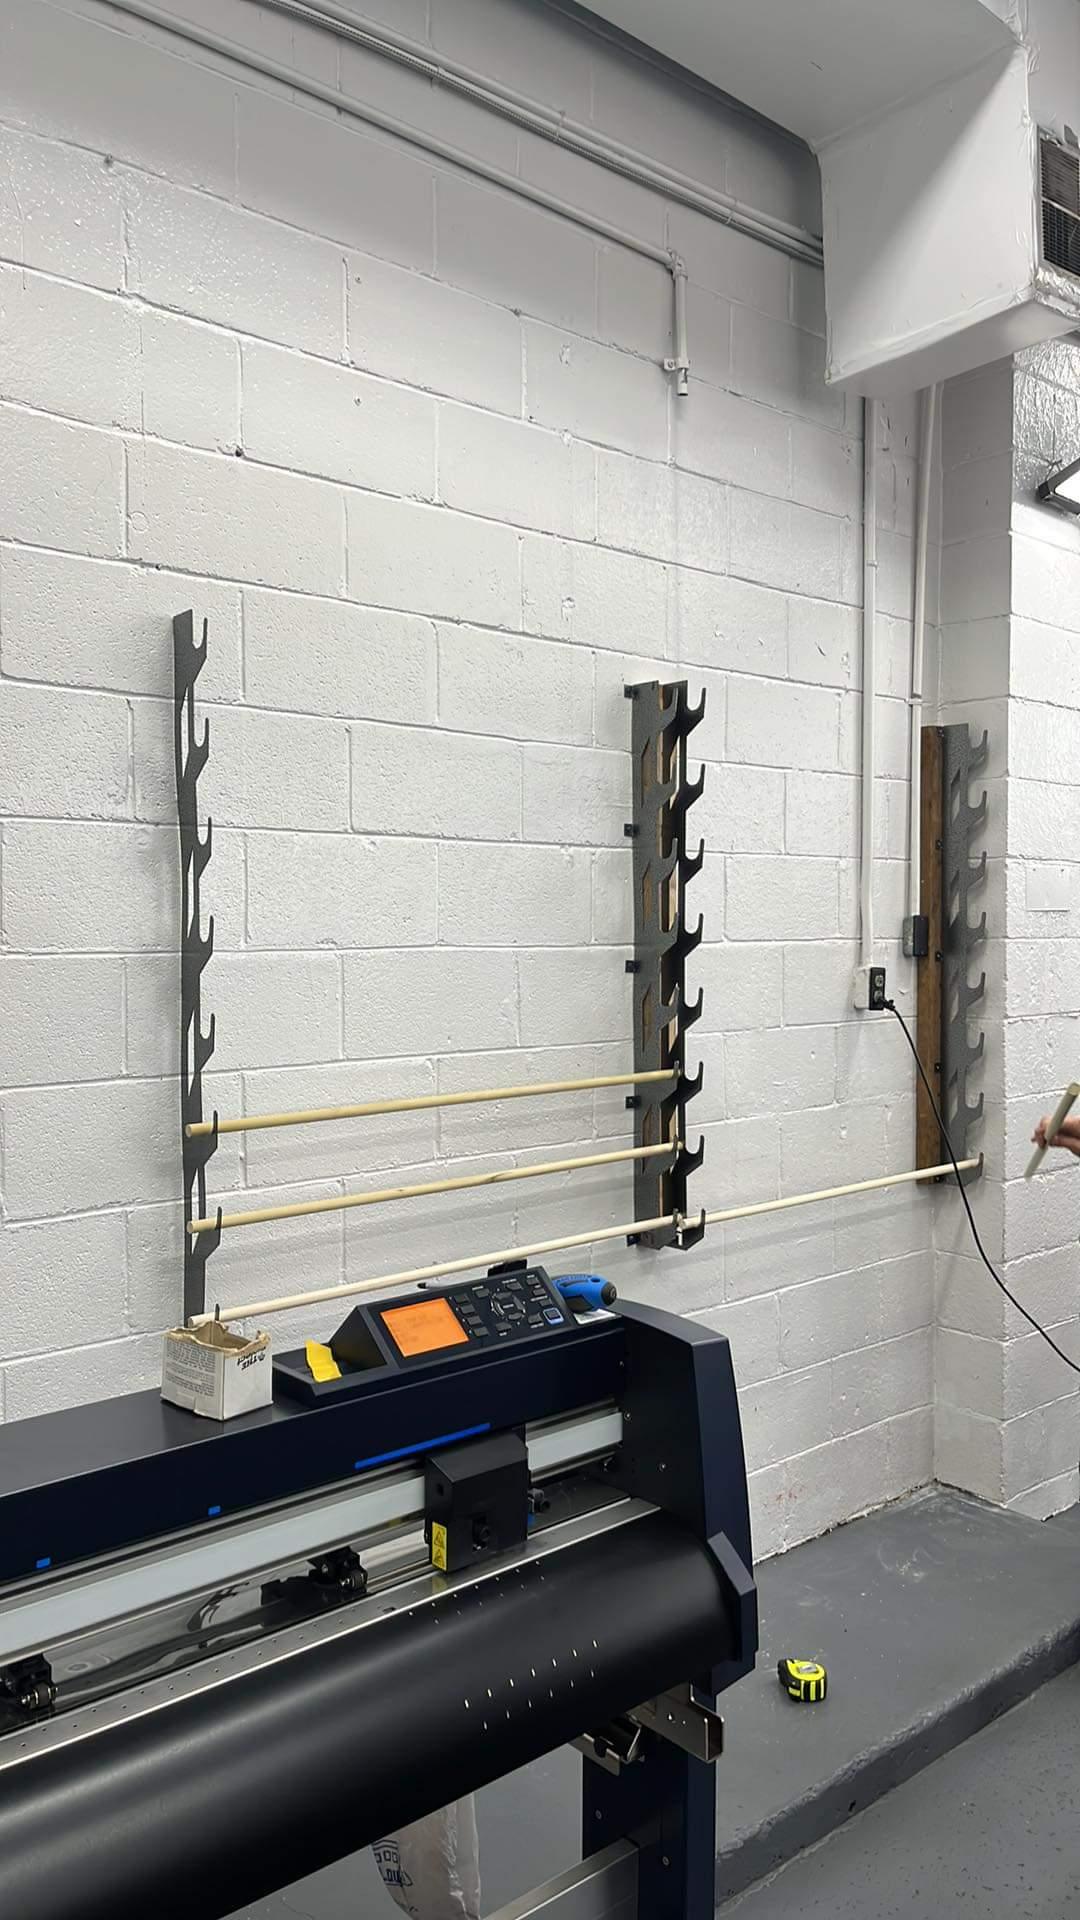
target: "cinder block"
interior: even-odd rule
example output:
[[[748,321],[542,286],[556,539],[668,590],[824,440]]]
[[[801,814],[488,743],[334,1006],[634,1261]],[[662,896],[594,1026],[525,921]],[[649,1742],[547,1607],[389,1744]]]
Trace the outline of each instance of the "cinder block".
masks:
[[[859,782],[852,776],[829,773],[798,772],[787,774],[785,781],[785,847],[791,853],[856,858],[859,841]],[[883,831],[884,810],[879,808],[878,829]]]
[[[857,956],[856,943],[831,940],[811,947],[801,944],[784,951],[784,1022],[789,1025],[833,1023],[857,1018],[853,1005],[852,978]]]
[[[1080,1474],[1074,1469],[1013,1497],[1008,1503],[1010,1509],[1040,1520],[1068,1510],[1075,1506],[1080,1495]]]
[[[96,425],[136,428],[140,423],[139,324],[135,309],[110,295],[43,277],[15,266],[0,266],[0,398]]]
[[[951,544],[941,550],[941,616],[948,623],[998,617],[1009,604],[1010,591],[1016,609],[1037,618],[1056,619],[1058,609],[1052,598],[1052,586],[1042,584],[1030,594],[1025,590],[1025,542],[1021,539],[1009,540],[997,535]],[[1010,584],[1010,553],[1012,557]]]
[[[727,489],[705,476],[675,469],[675,492],[677,518],[676,539],[676,556],[681,566],[716,573],[726,573],[729,562],[729,495]]]
[[[141,1339],[127,1337],[14,1362],[5,1368],[5,1418],[10,1422],[101,1400],[103,1382],[108,1380],[110,1393],[119,1394],[144,1390],[160,1383],[161,1341],[157,1335]]]
[[[249,590],[244,594],[244,683],[247,699],[257,705],[351,718],[422,723],[436,719],[436,634],[430,622],[391,611],[366,609],[330,600],[298,599],[277,593]]]
[[[344,348],[341,252],[332,245],[239,207],[139,175],[126,182],[131,250],[131,288],[153,304],[332,358],[341,358]],[[312,119],[312,128],[327,124]]]
[[[672,443],[675,465],[742,488],[751,477],[760,495],[769,495],[784,501],[789,497],[791,460],[790,428],[787,416],[745,397],[704,385],[692,386],[692,394],[673,412]],[[744,574],[746,568],[736,565],[734,550],[731,559],[732,570]],[[761,576],[767,583],[780,584],[769,572]]]
[[[788,1503],[786,1495],[786,1464],[779,1462],[747,1476],[750,1497],[753,1556],[755,1565],[781,1552],[786,1544],[786,1530],[789,1523]]]
[[[839,1274],[798,1286],[784,1287],[779,1296],[780,1352],[784,1368],[798,1370],[881,1343],[881,1317],[879,1296],[874,1273]]]
[[[592,737],[593,661],[584,649],[459,626],[438,627],[439,724],[445,728],[527,740],[550,740],[588,746]]]
[[[1068,1370],[1061,1359],[1046,1342],[1032,1331],[1005,1345],[1003,1368],[1004,1418],[1009,1419],[1077,1393],[1077,1376]],[[1060,1348],[1074,1360],[1080,1362],[1075,1315],[1071,1315],[1065,1323],[1048,1329]]]
[[[1006,686],[1017,700],[1037,700],[1051,698],[1057,704],[1069,707],[1080,705],[1080,690],[1072,685],[1069,675],[1076,648],[1075,637],[1067,629],[1014,615],[1011,621],[1000,620],[990,623],[990,632],[995,643],[995,657],[1004,670],[990,691],[998,693]],[[948,689],[952,698],[964,698],[963,686]],[[984,650],[989,635],[984,631],[982,635]]]
[[[339,722],[226,706],[211,717],[211,757],[200,787],[200,805],[219,825],[252,828],[293,827],[303,831],[346,830],[349,820],[349,753],[347,729]],[[176,813],[172,708],[161,701],[133,702],[137,817],[168,823]]]
[[[346,496],[349,596],[374,605],[509,628],[520,625],[519,536],[509,527],[461,516],[449,510],[352,492]]]
[[[932,1331],[922,1330],[837,1358],[831,1363],[834,1418],[837,1432],[849,1432],[933,1403]]]
[[[320,481],[202,452],[192,452],[149,441],[132,443],[129,449],[129,549],[135,557],[160,565],[175,565],[217,576],[334,595],[343,589],[345,561],[341,494],[335,487]]]
[[[736,762],[779,767],[796,766],[829,771],[837,769],[839,742],[839,698],[832,690],[745,678],[734,680],[729,687],[727,717],[727,756]]]
[[[786,1468],[788,1511],[786,1545],[791,1546],[880,1505],[888,1460],[888,1427],[883,1423],[855,1434],[845,1435],[823,1445],[816,1446],[788,1461]]]
[[[721,295],[784,321],[789,313],[789,263],[784,257],[749,237],[721,225],[706,216],[686,208],[671,206],[668,211],[668,241],[688,261],[692,281]]]
[[[68,815],[121,819],[131,811],[127,705],[113,696],[11,684],[0,703],[0,813],[16,815]]]
[[[780,1370],[779,1311],[777,1297],[766,1294],[760,1298],[718,1305],[699,1317],[726,1337],[730,1343],[737,1386],[746,1389],[778,1375]]]
[[[0,44],[0,117],[102,155],[110,166],[114,156],[163,175],[230,196],[234,183],[233,81],[207,71],[205,66],[138,37],[127,22],[122,36],[102,20],[65,14],[61,27],[54,16],[39,9],[11,8],[4,19]]]
[[[1067,1397],[1005,1422],[1001,1430],[1005,1498],[1011,1501],[1019,1494],[1046,1481],[1074,1470],[1080,1439],[1080,1396],[1070,1391]]]
[[[209,622],[209,657],[198,684],[199,703],[237,696],[240,688],[240,638],[239,593],[233,588],[124,564],[40,551],[9,549],[0,552],[0,592],[3,604],[0,662],[6,675],[73,686],[169,695],[172,685],[172,615],[190,607]],[[59,632],[65,637],[62,649],[55,642]]]
[[[355,258],[348,262],[348,319],[349,357],[357,365],[390,378],[516,416],[522,407],[521,323],[515,314],[452,287],[372,258]]]
[[[913,1186],[873,1191],[837,1203],[837,1256],[841,1271],[878,1264],[886,1247],[890,1259],[909,1253],[925,1253],[931,1244],[933,1218],[929,1197]]]
[[[625,846],[624,826],[632,812],[631,773],[629,755],[550,745],[524,748],[524,835],[527,840],[566,843],[577,846]]]
[[[849,1103],[842,1100],[838,1104],[784,1114],[779,1123],[782,1175],[785,1191],[797,1193],[843,1184],[855,1178],[872,1178],[886,1172],[886,1107],[868,1102]]]
[[[446,843],[439,850],[439,940],[453,947],[492,947],[585,946],[591,930],[591,856],[583,850],[548,846],[495,846],[471,847]]]
[[[174,1084],[130,1080],[71,1087],[44,1087],[4,1093],[2,1100],[5,1148],[5,1200],[10,1219],[18,1220],[121,1205],[137,1198],[172,1199],[181,1192],[179,1129]]]
[[[877,778],[906,782],[909,765],[909,744],[910,710],[906,701],[878,696],[875,714],[876,739],[875,756]],[[861,759],[861,694],[845,691],[840,694],[840,764],[842,769],[853,774],[858,770]]]
[[[791,419],[792,465],[791,497],[801,504],[853,520],[860,520],[863,465],[861,442],[852,436],[803,420]]]
[[[240,442],[240,362],[238,341],[226,334],[167,312],[144,309],[138,315],[141,350],[142,424],[146,432],[179,444],[235,454]]]
[[[647,460],[601,448],[596,454],[597,532],[602,544],[673,561],[677,556],[677,534],[676,479],[697,480],[697,476],[679,476],[676,469],[658,459]],[[723,489],[716,488],[717,495],[724,501]]]
[[[37,546],[52,546],[80,553],[115,555],[124,551],[123,447],[117,435],[0,405],[0,464],[5,476],[5,537]]]
[[[992,1338],[963,1332],[947,1326],[938,1326],[934,1332],[934,1392],[936,1402],[965,1409],[989,1420],[1000,1421],[1003,1416],[1003,1404],[1006,1350],[1001,1342]]]
[[[238,191],[241,202],[292,226],[406,265],[429,269],[433,261],[433,175],[431,165],[403,144],[374,134],[350,119],[339,118],[249,89],[240,89],[237,105],[237,155]]]
[[[729,939],[820,941],[834,939],[838,930],[836,865],[828,861],[785,858],[735,856],[727,857],[726,933]]]
[[[782,595],[746,582],[683,569],[675,577],[673,611],[677,628],[680,660],[707,667],[783,677],[787,671],[787,605]]]
[[[701,1195],[695,1192],[694,1201],[716,1207],[748,1205],[776,1197],[779,1190],[778,1130],[772,1117],[729,1121],[705,1125],[706,1162],[697,1182]],[[711,1246],[713,1256],[722,1262],[727,1256],[726,1229],[709,1229],[703,1246]],[[703,1101],[707,1099],[712,1075],[707,1060]],[[696,1132],[696,1107],[690,1108],[692,1132]],[[740,1246],[736,1235],[732,1241],[737,1266]],[[739,1289],[727,1291],[728,1299],[739,1298]],[[691,1051],[704,1052],[705,1038],[695,1050],[691,1041]],[[777,1274],[774,1283],[787,1276]]]
[[[213,1064],[220,1071],[336,1061],[341,1055],[342,1008],[341,965],[338,955],[326,953],[244,953],[219,954],[206,978],[205,1000],[208,1010],[217,1016],[217,1041]]]
[[[1068,1242],[1060,1248],[1010,1261],[1008,1279],[1010,1287],[1021,1303],[1042,1324],[1052,1327],[1069,1320],[1075,1309],[1075,1235],[1070,1235]],[[1011,1305],[1003,1304],[1003,1315],[997,1315],[995,1329],[999,1336],[1015,1339],[1030,1331],[1030,1325]]]
[[[847,523],[835,517],[782,500],[733,489],[731,503],[731,571],[740,577],[801,594],[836,600],[843,597],[843,530]],[[752,466],[746,471],[759,478]]]
[[[866,1014],[837,1033],[838,1099],[843,1103],[856,1102],[890,1095],[903,1086],[910,1071],[910,1054],[904,1035],[895,1019],[887,1016]]]
[[[427,835],[442,839],[518,840],[521,836],[521,751],[514,743],[415,727],[401,728],[358,722],[351,727],[352,823],[358,832]]]
[[[582,333],[593,334],[596,322],[596,244],[591,235],[561,217],[525,202],[521,197],[456,173],[438,172],[435,187],[436,242],[439,278],[505,307]],[[477,233],[485,234],[484,246],[476,246]]]
[[[602,647],[615,642],[621,650],[654,657],[667,651],[667,569],[654,561],[593,546],[558,541],[528,533],[522,539],[524,626],[530,632]]]
[[[887,1498],[895,1499],[910,1491],[926,1486],[933,1478],[933,1437],[934,1417],[933,1408],[919,1408],[901,1416],[885,1425],[887,1453],[885,1492]]]
[[[832,1383],[828,1364],[760,1382],[739,1394],[747,1467],[751,1472],[817,1446],[832,1436]]]
[[[592,944],[604,946],[630,947],[634,939],[632,859],[630,849],[605,849],[592,856]]]
[[[10,1087],[53,1082],[105,1079],[122,1074],[124,1067],[122,962],[111,957],[6,956],[0,957],[0,1001],[5,1009],[0,1035],[0,1084]]]
[[[625,1123],[624,1097],[631,1089],[623,1087],[602,1095],[587,1091],[440,1109],[438,1121],[439,1147],[441,1155],[493,1154],[566,1146],[568,1142],[586,1140],[600,1132],[608,1136]],[[633,1065],[619,1047],[585,1048],[544,1048],[446,1058],[438,1062],[439,1091],[454,1092],[480,1087],[501,1087],[586,1078],[631,1070]]]
[[[355,1060],[387,1058],[395,1054],[473,1053],[487,1049],[518,1044],[517,990],[514,953],[507,951],[487,952],[427,948],[385,952],[356,952],[345,957],[345,1052]]]
[[[670,354],[673,316],[673,291],[671,273],[663,266],[614,243],[600,242],[597,247],[596,321],[593,330],[601,341],[624,347],[651,361]],[[660,206],[659,198],[642,195],[650,209]],[[617,176],[607,176],[615,185]],[[655,215],[648,224],[655,225]]]
[[[180,916],[175,829],[116,823],[24,821],[8,823],[4,828],[3,919],[5,941],[15,951],[175,951]],[[223,833],[215,842],[209,904],[216,912],[216,938],[221,946],[237,945],[242,914],[242,848],[234,837]]]
[[[632,1007],[629,977],[625,974],[622,954],[614,949],[577,951],[522,951],[518,957],[521,1004],[521,1042],[525,1047],[562,1045],[578,1048],[602,1041],[627,1039],[632,1034]]]
[[[569,431],[595,443],[654,458],[667,454],[668,379],[657,362],[650,364],[637,357],[540,323],[525,322],[525,411],[528,419],[561,431]]]
[[[829,1105],[835,1097],[836,1077],[835,1036],[832,1029],[801,1028],[791,1031],[784,1029],[728,1034],[725,1045],[728,1110],[732,1117],[747,1117],[759,1112],[777,1113]]]
[[[395,947],[429,943],[435,940],[436,852],[434,845],[406,840],[371,840],[352,835],[302,833],[259,833],[248,838],[248,940],[257,947]],[[427,1050],[410,1045],[409,1052]]]
[[[5,259],[87,284],[115,290],[123,284],[124,258],[120,180],[102,156],[5,128],[0,129],[0,251]]]
[[[1005,1338],[1007,1313],[1004,1297],[989,1281],[985,1271],[972,1249],[971,1255],[940,1251],[934,1252],[935,1319],[938,1324],[1000,1340]],[[1016,1315],[1016,1328],[1024,1324]]]
[[[942,398],[942,465],[947,470],[969,461],[1012,450],[1014,431],[1014,375],[1011,363],[1003,361],[950,382]]]
[[[835,1203],[824,1203],[797,1212],[793,1219],[774,1216],[753,1217],[725,1224],[722,1228],[726,1295],[730,1299],[740,1299],[775,1291],[782,1280],[787,1286],[833,1274],[838,1270],[834,1215]]]
[[[732,309],[732,386],[784,412],[801,415],[837,429],[844,424],[844,395],[825,385],[825,342],[818,334],[804,331],[785,321],[770,318],[739,304]]]
[[[695,1035],[729,1033],[740,1028],[758,1030],[780,1024],[782,971],[780,951],[772,947],[736,945],[709,941],[706,925],[706,943],[687,961],[687,987],[692,998],[700,988],[705,997],[701,1022],[695,1029]]]
[[[690,817],[691,830],[703,837],[710,851],[743,853],[780,853],[783,845],[784,779],[782,772],[740,766],[709,765],[705,791]]]
[[[1069,1181],[1070,1165],[1031,1182],[1022,1179],[1010,1181],[1004,1192],[1004,1230],[1005,1256],[1009,1261],[1031,1255],[1050,1251],[1075,1241],[1077,1230],[1077,1199],[1074,1182]]]
[[[246,1135],[244,1179],[255,1187],[335,1177],[356,1188],[375,1172],[415,1167],[434,1158],[438,1117],[436,1110],[423,1110],[317,1125],[255,1131]],[[357,1104],[378,1099],[422,1097],[435,1092],[435,1073],[430,1060],[395,1059],[382,1062],[338,1062],[328,1065],[244,1073],[244,1109],[255,1114]]]
[[[934,1476],[943,1484],[970,1492],[995,1504],[1002,1504],[1006,1494],[1002,1456],[1002,1428],[999,1422],[986,1419],[967,1410],[940,1403],[934,1409]]]
[[[410,124],[423,127],[425,135],[447,143],[477,159],[490,161],[512,173],[518,167],[519,131],[515,124],[492,112],[483,104],[438,85],[433,86],[425,74],[392,64],[380,53],[346,41],[331,41],[334,52],[340,51],[340,87],[350,100],[372,104]],[[408,0],[405,9],[395,0],[382,0],[381,9],[367,17],[380,17],[398,33],[424,44],[430,40],[425,0]]]
[[[692,377],[695,384],[702,382],[727,391],[731,389],[731,356],[732,302],[689,279],[686,288],[688,338],[692,341]]]
[[[243,443],[248,456],[278,466],[389,493],[432,499],[435,491],[435,404],[430,398],[332,363],[257,343],[246,343],[242,350],[243,404]]]
[[[563,434],[554,434],[518,421],[456,405],[443,405],[439,411],[439,496],[447,505],[515,525],[588,539],[593,538],[595,514],[595,458],[592,448]]]
[[[32,1353],[51,1357],[62,1349],[125,1332],[125,1244],[122,1214],[93,1214],[76,1220],[52,1220],[28,1226],[5,1226],[0,1233],[0,1297],[4,1302],[4,1350],[7,1361]]]

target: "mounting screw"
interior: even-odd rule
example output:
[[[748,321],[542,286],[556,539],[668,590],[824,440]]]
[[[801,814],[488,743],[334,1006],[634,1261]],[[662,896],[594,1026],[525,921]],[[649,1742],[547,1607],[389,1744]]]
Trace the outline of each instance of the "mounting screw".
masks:
[[[941,963],[943,959],[943,952],[937,949],[934,954],[935,962]]]
[[[623,833],[624,831],[624,837],[631,838],[637,837],[639,830],[637,824],[632,822],[624,823]]]
[[[623,691],[626,698],[632,700],[638,698],[638,688],[636,684],[624,683]]]
[[[637,974],[641,969],[641,962],[636,959],[629,959],[624,962],[625,968],[625,972],[629,975]]]
[[[640,1108],[641,1104],[641,1100],[640,1096],[634,1095],[625,1097],[625,1110],[630,1111],[634,1111]]]

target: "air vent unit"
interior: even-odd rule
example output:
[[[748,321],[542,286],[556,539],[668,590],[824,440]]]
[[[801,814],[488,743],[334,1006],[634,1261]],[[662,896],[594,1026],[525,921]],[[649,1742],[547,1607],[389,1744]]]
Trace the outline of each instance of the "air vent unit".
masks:
[[[1046,265],[1080,277],[1080,151],[1041,132],[1040,138],[1042,246],[1042,257]]]

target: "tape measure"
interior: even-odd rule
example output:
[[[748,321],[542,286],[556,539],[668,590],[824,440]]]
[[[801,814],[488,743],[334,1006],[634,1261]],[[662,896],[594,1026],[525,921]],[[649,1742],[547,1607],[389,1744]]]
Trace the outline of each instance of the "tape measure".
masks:
[[[778,1662],[778,1675],[781,1685],[791,1698],[799,1702],[818,1703],[826,1698],[827,1684],[826,1668],[817,1661],[786,1658]]]

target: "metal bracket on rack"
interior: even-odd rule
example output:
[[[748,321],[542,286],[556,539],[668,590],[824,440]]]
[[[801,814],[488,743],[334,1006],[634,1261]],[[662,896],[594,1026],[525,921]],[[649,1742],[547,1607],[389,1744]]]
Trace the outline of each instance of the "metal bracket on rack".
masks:
[[[982,1092],[973,1102],[968,1097],[968,1073],[983,1057],[986,1035],[981,1030],[973,1043],[970,1034],[971,1013],[985,996],[986,974],[983,970],[975,985],[968,980],[969,956],[987,940],[987,917],[985,911],[973,925],[969,905],[972,891],[986,884],[987,854],[971,859],[972,841],[986,823],[988,807],[986,790],[974,806],[968,798],[972,777],[987,763],[988,735],[974,744],[967,723],[943,728],[942,825],[942,906],[941,1105],[952,1145],[958,1161],[972,1156],[970,1132],[982,1122],[984,1107]],[[964,1185],[979,1177],[982,1165],[964,1175]]]
[[[211,1013],[208,1028],[203,1029],[201,980],[214,948],[214,916],[210,915],[203,935],[200,896],[201,881],[212,853],[212,821],[207,817],[205,837],[199,837],[198,782],[209,758],[210,735],[209,720],[204,721],[201,740],[196,737],[194,688],[207,656],[207,624],[204,620],[201,643],[195,640],[194,617],[190,610],[174,617],[174,740],[181,879],[180,966],[180,1099],[184,1200],[184,1261],[183,1302],[185,1319],[206,1309],[206,1263],[220,1242],[220,1207],[217,1226],[193,1235],[187,1232],[187,1222],[206,1215],[206,1168],[218,1145],[217,1113],[210,1132],[192,1137],[187,1128],[204,1120],[202,1077],[215,1048],[215,1019]]]
[[[674,1081],[644,1083],[634,1095],[635,1145],[650,1146],[671,1142],[671,1153],[635,1165],[635,1214],[641,1219],[678,1215],[678,1223],[640,1235],[641,1245],[690,1247],[704,1235],[704,1222],[688,1215],[687,1190],[690,1175],[703,1163],[704,1140],[691,1150],[686,1137],[688,1103],[702,1090],[703,1067],[691,1077],[686,1074],[686,1034],[702,1013],[703,994],[688,1004],[685,985],[685,959],[703,940],[703,919],[689,927],[686,916],[686,888],[704,864],[704,841],[691,853],[686,838],[686,814],[704,789],[704,768],[692,781],[687,770],[687,738],[704,717],[705,697],[691,708],[685,683],[648,682],[624,688],[632,707],[633,816],[625,831],[633,842],[634,958],[627,966],[634,979],[634,1063],[636,1072],[673,1068]]]

